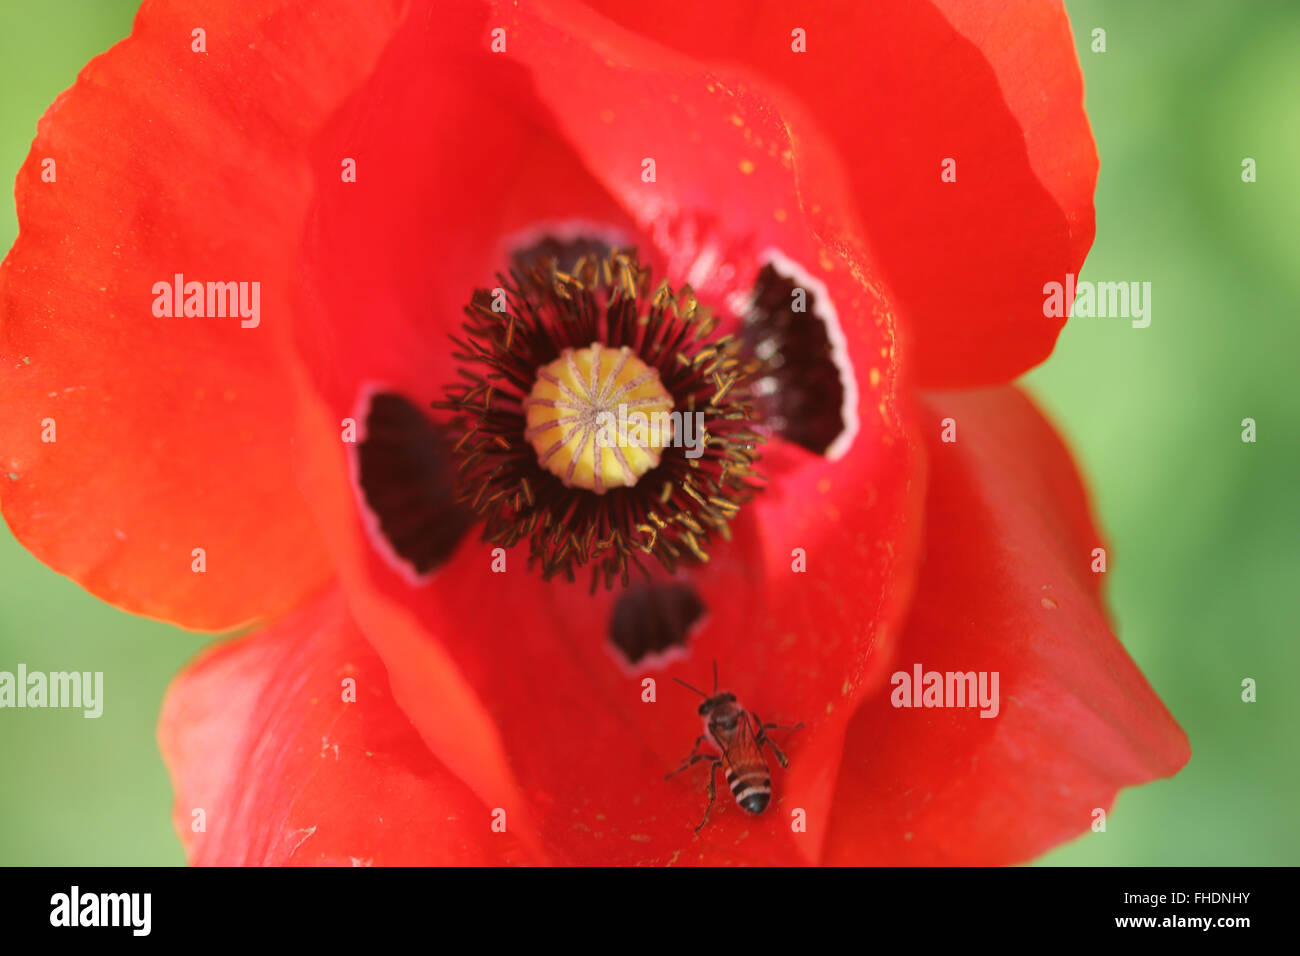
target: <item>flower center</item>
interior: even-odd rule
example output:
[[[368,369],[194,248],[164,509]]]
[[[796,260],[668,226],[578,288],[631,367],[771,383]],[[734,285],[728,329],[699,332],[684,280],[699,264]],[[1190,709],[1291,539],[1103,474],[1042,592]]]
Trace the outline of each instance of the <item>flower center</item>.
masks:
[[[518,263],[497,288],[475,291],[454,355],[461,362],[460,377],[434,406],[455,413],[450,425],[461,433],[454,450],[462,456],[457,498],[484,518],[483,540],[505,549],[527,540],[530,566],[537,565],[545,578],[561,573],[572,581],[576,568],[592,564],[592,585],[629,584],[632,569],[645,570],[641,557],[653,557],[672,573],[681,562],[708,561],[711,541],[730,537],[730,520],[760,486],[755,468],[761,436],[753,430],[748,380],[758,363],[744,358],[735,335],[714,336],[716,321],[688,286],[674,291],[663,282],[651,289],[649,270],[639,264],[634,251],[581,255],[564,269],[553,257]]]
[[[658,373],[635,356],[627,345],[611,353],[598,341],[586,349],[565,349],[559,358],[541,369],[525,403],[527,429],[525,435],[537,452],[539,463],[568,487],[581,487],[603,495],[608,487],[629,487],[660,462],[662,448],[673,440],[671,421],[672,399],[660,382]]]

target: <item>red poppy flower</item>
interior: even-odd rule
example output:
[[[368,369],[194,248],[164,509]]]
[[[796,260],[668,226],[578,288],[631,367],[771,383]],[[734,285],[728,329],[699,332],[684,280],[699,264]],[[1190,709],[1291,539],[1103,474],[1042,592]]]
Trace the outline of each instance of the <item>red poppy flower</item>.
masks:
[[[1011,379],[1049,355],[1062,320],[1043,317],[1042,285],[1078,269],[1093,237],[1094,156],[1068,22],[1056,2],[623,3],[146,2],[131,37],[92,63],[46,114],[17,186],[21,234],[2,271],[4,513],[15,533],[42,560],[118,606],[201,630],[258,629],[210,650],[176,680],[165,703],[159,737],[176,785],[176,826],[194,863],[638,862],[1008,862],[1026,859],[1084,830],[1121,787],[1174,773],[1189,756],[1185,738],[1110,631],[1091,559],[1100,541],[1068,451]],[[722,795],[698,834],[709,762],[667,780],[699,734],[696,697],[664,678],[708,685],[712,660],[750,714],[801,730],[770,733],[790,765],[772,769],[772,804],[755,816]],[[548,433],[643,385],[646,407],[700,412],[711,436],[694,459],[676,444],[635,463],[550,452]],[[890,674],[914,669],[999,676],[997,716],[966,707],[899,707]]]

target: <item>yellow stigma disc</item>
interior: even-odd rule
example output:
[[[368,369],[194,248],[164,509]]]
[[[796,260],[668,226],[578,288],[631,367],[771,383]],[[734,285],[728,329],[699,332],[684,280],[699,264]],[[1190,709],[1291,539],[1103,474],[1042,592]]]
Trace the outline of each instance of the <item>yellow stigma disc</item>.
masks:
[[[524,403],[527,439],[536,450],[540,464],[570,487],[582,487],[602,495],[608,488],[633,486],[640,477],[659,463],[662,448],[673,442],[672,399],[662,385],[657,371],[647,366],[627,346],[613,351],[596,342],[588,348],[564,350],[559,358],[538,370],[536,382]]]

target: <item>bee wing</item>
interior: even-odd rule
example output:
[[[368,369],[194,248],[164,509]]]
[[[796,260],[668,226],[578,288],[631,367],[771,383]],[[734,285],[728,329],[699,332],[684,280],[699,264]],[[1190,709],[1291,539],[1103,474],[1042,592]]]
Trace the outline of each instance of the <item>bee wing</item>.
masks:
[[[722,748],[724,758],[730,767],[738,771],[764,764],[761,752],[758,747],[748,713],[743,713],[735,731],[726,741]]]

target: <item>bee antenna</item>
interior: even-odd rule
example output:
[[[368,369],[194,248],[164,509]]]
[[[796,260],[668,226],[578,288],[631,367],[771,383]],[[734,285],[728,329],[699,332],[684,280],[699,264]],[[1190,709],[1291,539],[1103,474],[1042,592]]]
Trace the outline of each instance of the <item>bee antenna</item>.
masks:
[[[689,684],[679,678],[672,678],[678,683],[695,693],[708,700],[709,695],[708,695]]]

